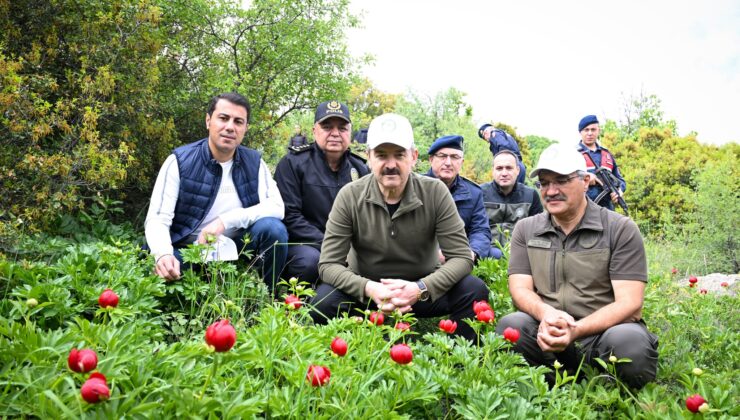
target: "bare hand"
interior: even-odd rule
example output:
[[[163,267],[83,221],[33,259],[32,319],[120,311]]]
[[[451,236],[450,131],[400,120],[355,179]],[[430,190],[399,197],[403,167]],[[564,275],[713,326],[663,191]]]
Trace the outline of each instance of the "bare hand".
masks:
[[[396,291],[397,295],[389,301],[402,313],[405,313],[411,310],[411,307],[417,302],[420,290],[416,283],[400,279],[381,279],[381,283],[390,289]]]
[[[176,257],[170,254],[159,257],[155,265],[154,272],[160,277],[167,281],[171,281],[179,279],[181,274],[180,269],[180,264]]]
[[[198,244],[206,244],[210,235],[217,238],[225,231],[225,227],[223,223],[220,218],[216,218],[215,220],[208,225],[202,229],[197,240]]]
[[[539,325],[537,337],[537,343],[543,351],[550,352],[560,352],[566,349],[575,338],[575,329],[577,324],[573,317],[565,312],[556,310],[552,310],[545,315]]]
[[[611,195],[611,200],[613,203],[617,203],[619,198],[620,197],[622,196],[622,192],[620,190],[619,193],[612,192]]]
[[[438,260],[440,264],[444,264],[446,259],[441,250],[441,248],[438,252]]]
[[[365,287],[365,295],[371,298],[375,303],[380,311],[388,314],[397,309],[392,300],[398,293],[397,289],[392,289],[383,284],[373,281],[368,281]]]

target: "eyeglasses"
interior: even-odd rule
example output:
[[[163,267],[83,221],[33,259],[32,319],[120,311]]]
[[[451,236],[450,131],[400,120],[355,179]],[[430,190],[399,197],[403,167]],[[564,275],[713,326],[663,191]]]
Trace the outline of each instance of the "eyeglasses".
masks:
[[[449,154],[439,153],[432,155],[444,161],[449,157],[451,161],[456,162],[462,159],[464,157],[463,156],[455,154],[447,155]]]
[[[572,180],[580,176],[576,174],[566,178],[557,178],[552,181],[547,181],[543,182],[537,181],[534,184],[538,189],[543,190],[547,190],[551,185],[555,185],[557,189],[558,188],[562,187],[569,183]]]

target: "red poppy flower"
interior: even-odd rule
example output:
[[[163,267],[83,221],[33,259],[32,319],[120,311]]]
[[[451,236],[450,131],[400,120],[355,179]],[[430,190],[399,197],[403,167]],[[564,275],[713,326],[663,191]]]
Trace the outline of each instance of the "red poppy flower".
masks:
[[[300,299],[296,296],[292,294],[285,296],[285,304],[291,308],[292,309],[297,309],[301,307],[302,303]]]
[[[473,307],[474,312],[477,314],[483,311],[487,310],[492,311],[492,309],[487,301],[484,300],[480,301],[474,302]]]
[[[381,312],[375,311],[377,312],[374,312],[370,313],[369,318],[370,323],[374,324],[375,325],[382,325],[384,322],[384,314]]]
[[[339,356],[345,356],[348,350],[348,346],[346,341],[339,337],[335,337],[332,341],[330,346],[332,351]]]
[[[206,329],[205,338],[206,343],[214,347],[216,352],[225,352],[231,349],[234,345],[236,341],[236,332],[234,328],[227,319],[223,319],[212,324]]]
[[[494,312],[491,310],[484,310],[482,311],[477,313],[477,319],[482,322],[487,323],[491,323],[494,321],[495,317]]]
[[[507,327],[504,331],[503,335],[506,340],[512,343],[516,343],[520,337],[520,333],[519,330],[509,327]]]
[[[396,329],[401,331],[405,331],[410,330],[410,324],[405,322],[397,322],[394,327]]]
[[[457,323],[452,320],[446,319],[444,320],[440,320],[439,325],[439,329],[444,332],[449,334],[453,334],[456,330],[457,326]]]
[[[402,344],[397,344],[391,347],[390,352],[390,356],[393,361],[399,364],[407,364],[411,362],[413,358],[413,354],[411,350],[408,345],[401,343]]]
[[[697,413],[702,405],[706,403],[706,401],[700,394],[696,394],[691,396],[686,399],[686,405],[687,409],[693,413]]]
[[[307,381],[313,386],[316,387],[326,385],[329,381],[331,373],[329,369],[325,366],[313,365],[309,365],[306,377]]]
[[[109,289],[105,289],[99,297],[98,301],[99,305],[103,308],[113,307],[117,307],[119,301],[119,297],[113,290]]]
[[[73,372],[85,373],[97,368],[98,359],[95,351],[88,349],[76,350],[78,349],[72,349],[68,356],[68,366]]]
[[[89,403],[96,403],[102,400],[107,400],[110,396],[110,390],[107,385],[105,377],[101,374],[97,373],[93,373],[87,381],[82,386],[80,392],[83,399]]]

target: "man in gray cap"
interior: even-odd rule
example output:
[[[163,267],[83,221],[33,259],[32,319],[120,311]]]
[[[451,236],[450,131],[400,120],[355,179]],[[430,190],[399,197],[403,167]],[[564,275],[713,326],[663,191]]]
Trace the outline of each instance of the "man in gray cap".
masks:
[[[352,312],[352,308],[376,308],[387,313],[412,311],[417,317],[429,317],[449,314],[451,319],[458,321],[474,318],[473,301],[488,299],[489,290],[483,281],[471,275],[473,261],[463,225],[448,189],[438,180],[412,173],[419,154],[414,145],[413,131],[408,119],[396,114],[384,114],[372,120],[368,133],[369,162],[372,174],[345,186],[337,196],[328,219],[319,264],[321,283],[311,301],[314,310],[311,314],[316,323],[323,323],[342,312]],[[456,333],[473,341],[477,335],[466,322],[459,322]],[[438,260],[440,248],[446,261],[440,266]]]
[[[496,330],[500,334],[508,327],[518,329],[522,335],[514,347],[531,365],[551,365],[557,360],[568,370],[576,370],[583,359],[594,366],[596,357],[606,361],[612,356],[631,359],[631,362],[617,363],[616,369],[619,379],[638,389],[656,377],[658,337],[648,331],[642,319],[642,308],[647,275],[645,252],[640,232],[632,220],[595,204],[586,197],[590,177],[582,155],[573,148],[555,144],[544,150],[532,177],[538,177],[537,185],[547,212],[519,221],[512,236],[509,270],[509,287],[515,306],[520,310],[499,320]]]

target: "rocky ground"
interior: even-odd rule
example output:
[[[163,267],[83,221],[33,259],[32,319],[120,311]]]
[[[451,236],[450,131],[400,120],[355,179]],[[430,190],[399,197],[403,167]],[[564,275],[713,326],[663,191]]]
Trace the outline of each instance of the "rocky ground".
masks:
[[[736,274],[729,274],[714,273],[704,276],[697,276],[698,281],[695,286],[699,289],[706,289],[708,293],[736,295],[738,287],[738,282],[740,282],[740,275]],[[689,286],[689,277],[684,278],[681,278],[677,281],[683,286]],[[727,283],[726,287],[721,284]]]

